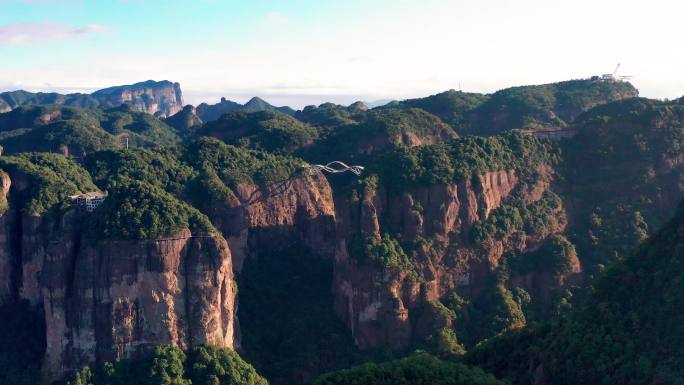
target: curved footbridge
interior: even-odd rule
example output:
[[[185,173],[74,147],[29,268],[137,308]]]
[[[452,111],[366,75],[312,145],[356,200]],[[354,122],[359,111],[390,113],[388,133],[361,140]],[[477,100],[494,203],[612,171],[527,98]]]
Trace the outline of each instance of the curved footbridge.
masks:
[[[337,174],[341,173],[350,172],[360,176],[365,168],[362,166],[357,165],[353,166],[350,166],[340,161],[333,161],[331,162],[324,165],[318,164],[310,165],[306,163],[305,167],[310,174],[313,174],[321,172],[325,172],[331,174]]]

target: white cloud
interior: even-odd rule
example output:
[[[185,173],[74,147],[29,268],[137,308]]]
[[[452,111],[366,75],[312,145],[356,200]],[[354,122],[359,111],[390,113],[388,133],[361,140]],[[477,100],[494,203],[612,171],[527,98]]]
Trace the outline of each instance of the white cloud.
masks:
[[[52,22],[41,22],[37,23],[21,23],[0,25],[0,45],[22,46],[45,43],[73,38],[93,33],[100,33],[105,32],[109,29],[104,26],[96,24],[85,25],[78,27],[73,27],[65,24]]]

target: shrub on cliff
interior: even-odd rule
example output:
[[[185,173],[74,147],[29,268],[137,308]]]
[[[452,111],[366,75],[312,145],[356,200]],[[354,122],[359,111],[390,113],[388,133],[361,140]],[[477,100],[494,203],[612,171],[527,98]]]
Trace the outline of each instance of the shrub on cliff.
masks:
[[[363,238],[360,234],[356,234],[351,240],[350,251],[352,258],[355,258],[359,263],[371,265],[383,269],[393,270],[405,272],[417,277],[416,269],[411,260],[397,240],[388,234],[384,234],[380,240],[370,237]]]
[[[193,234],[204,234],[217,232],[207,217],[196,209],[180,201],[170,194],[158,187],[150,184],[133,181],[128,181],[114,187],[108,191],[108,195],[105,201],[95,212],[91,219],[94,223],[91,227],[101,237],[111,239],[150,240],[174,236],[184,229],[190,229]]]
[[[577,259],[575,247],[567,238],[562,235],[555,235],[550,237],[538,250],[522,255],[514,255],[510,256],[508,262],[513,273],[520,274],[525,274],[531,272],[549,272],[558,275],[567,274],[573,270],[573,265]]]
[[[401,147],[377,157],[367,168],[367,174],[377,174],[382,184],[389,189],[401,191],[414,186],[455,183],[491,171],[514,170],[526,173],[543,163],[553,163],[557,159],[549,144],[540,141],[531,136],[518,133],[508,133],[500,136],[486,138],[470,136],[438,144],[411,148]]]
[[[46,212],[57,204],[68,202],[67,196],[81,192],[96,191],[97,187],[93,183],[88,172],[72,161],[59,154],[43,153],[22,153],[15,156],[0,157],[0,168],[8,172],[14,183],[18,183],[19,180],[25,180],[28,184],[27,189],[19,192],[24,212],[33,215],[40,215]]]
[[[442,361],[426,353],[418,353],[406,358],[379,364],[373,363],[368,363],[348,369],[324,375],[318,378],[313,384],[318,385],[359,385],[363,384],[384,385],[431,385],[435,384],[446,385],[502,385],[506,383],[498,380],[493,376],[477,368],[471,368],[459,362]]]
[[[546,191],[540,200],[529,204],[520,199],[512,199],[492,211],[486,220],[476,222],[471,231],[471,235],[474,242],[479,243],[493,239],[504,240],[517,235],[521,236],[525,234],[542,239],[557,231],[558,223],[562,218],[558,212],[562,204],[560,197],[551,191]]]
[[[201,346],[186,353],[179,348],[166,345],[160,345],[155,348],[154,352],[145,358],[134,360],[124,360],[108,363],[93,370],[87,367],[71,375],[66,385],[242,385],[268,385],[267,381],[256,372],[253,367],[246,362],[234,351],[224,348]]]
[[[202,346],[192,351],[189,356],[190,365],[188,367],[189,377],[194,385],[268,385],[267,381],[257,373],[255,369],[248,363],[243,360],[236,352],[226,349],[206,346]]]

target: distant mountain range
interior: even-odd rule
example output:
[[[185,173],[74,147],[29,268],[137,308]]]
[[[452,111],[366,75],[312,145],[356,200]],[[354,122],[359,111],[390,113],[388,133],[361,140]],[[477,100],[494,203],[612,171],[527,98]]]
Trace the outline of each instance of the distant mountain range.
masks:
[[[212,105],[205,103],[198,105],[196,109],[198,116],[205,122],[217,120],[224,114],[234,111],[245,111],[249,112],[266,111],[278,111],[290,115],[294,115],[296,111],[288,106],[280,107],[275,107],[259,97],[254,97],[246,103],[242,104],[222,98],[220,102]]]
[[[148,80],[130,85],[115,86],[99,90],[90,94],[82,93],[63,94],[51,92],[47,93],[41,92],[36,93],[23,90],[10,91],[0,93],[0,113],[11,111],[20,106],[35,105],[56,104],[86,108],[108,108],[117,107],[123,104],[130,104],[135,111],[148,113],[160,118],[168,118],[182,111],[184,106],[181,88],[179,83],[174,83],[167,80],[159,81]],[[228,112],[237,111],[255,112],[260,111],[275,111],[294,116],[295,110],[287,106],[279,107],[274,106],[259,97],[254,97],[246,103],[242,104],[222,98],[220,102],[212,105],[205,103],[200,104],[196,109],[197,116],[204,122],[216,120]]]
[[[170,116],[181,110],[183,105],[182,94],[179,83],[173,83],[169,81],[155,81],[149,80],[129,85],[117,86],[103,89],[90,94],[78,93],[68,94],[33,92],[21,90],[0,93],[0,112],[7,112],[24,105],[50,104],[59,104],[87,108],[103,107],[107,108],[116,107],[125,103],[130,104],[136,111],[145,112],[162,118]]]

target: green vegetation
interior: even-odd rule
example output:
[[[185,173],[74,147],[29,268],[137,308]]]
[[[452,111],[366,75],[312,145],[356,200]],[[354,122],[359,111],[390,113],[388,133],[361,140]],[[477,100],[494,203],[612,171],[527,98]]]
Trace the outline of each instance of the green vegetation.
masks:
[[[20,181],[26,181],[28,185],[26,189],[20,191],[23,209],[27,214],[37,216],[45,213],[56,205],[68,202],[67,197],[73,194],[97,190],[97,187],[93,184],[89,174],[77,164],[61,155],[46,153],[22,153],[16,156],[0,157],[0,168],[8,172],[16,184]]]
[[[312,127],[288,115],[279,112],[263,111],[254,112],[236,111],[221,116],[218,120],[207,123],[197,131],[197,135],[215,137],[224,141],[229,144],[252,149],[291,152],[311,143],[317,136],[317,131]]]
[[[568,315],[559,317],[547,325],[512,333],[486,342],[468,354],[469,361],[508,378],[515,383],[523,383],[530,378],[530,363],[543,364],[546,375],[556,384],[682,384],[684,355],[680,348],[684,342],[684,317],[681,311],[681,304],[684,298],[681,282],[684,271],[684,239],[681,235],[684,228],[684,202],[672,221],[628,257],[616,263],[597,279],[586,301],[580,304]]]
[[[38,106],[21,107],[5,114],[0,114],[0,143],[6,152],[11,154],[29,151],[52,152],[65,152],[75,156],[81,156],[99,150],[121,147],[125,137],[128,137],[130,147],[154,147],[175,145],[179,139],[172,128],[149,114],[132,111],[130,106],[125,105],[105,111],[94,109],[88,110],[75,107],[42,105]]]
[[[121,143],[121,136],[125,135],[129,137],[129,145],[137,147],[154,147],[171,146],[177,143],[179,139],[174,129],[150,114],[134,111],[130,105],[124,104],[121,106],[104,111],[98,117],[102,128],[110,134],[115,136],[115,140]]]
[[[0,107],[6,106],[13,108],[25,105],[40,105],[63,104],[78,106],[84,108],[96,108],[99,104],[98,100],[87,94],[76,93],[64,95],[56,93],[44,93],[42,92],[34,93],[22,90],[4,92],[0,93]]]
[[[557,275],[563,275],[569,273],[573,270],[573,263],[577,260],[577,256],[575,246],[562,235],[554,235],[537,250],[523,255],[513,255],[509,257],[508,263],[513,273],[522,275],[531,272],[550,272]]]
[[[367,169],[367,174],[379,174],[380,181],[385,187],[394,191],[402,191],[410,187],[459,182],[491,171],[514,170],[526,174],[532,172],[542,163],[553,163],[556,157],[549,144],[540,141],[531,136],[517,133],[508,133],[497,137],[480,137],[470,136],[435,145],[408,148],[402,147],[378,156]]]
[[[302,111],[298,111],[295,117],[300,120],[314,126],[323,133],[326,134],[333,130],[342,126],[355,124],[363,120],[365,111],[351,106],[347,107],[342,106],[331,103],[325,103],[318,106],[307,106]]]
[[[196,209],[180,201],[170,194],[158,187],[150,184],[133,181],[129,181],[115,186],[109,190],[107,198],[91,218],[94,223],[90,227],[100,238],[115,239],[150,240],[175,236],[180,231],[187,228],[195,235],[201,235],[217,232],[207,217]]]
[[[82,156],[84,153],[88,153],[102,149],[115,147],[115,140],[105,132],[83,121],[60,121],[50,124],[44,125],[28,130],[23,130],[15,136],[4,138],[0,143],[10,154],[14,154],[28,151],[64,153],[66,155]]]
[[[241,183],[252,183],[285,181],[301,170],[304,161],[289,157],[273,155],[265,152],[249,150],[228,145],[216,139],[206,137],[202,137],[189,143],[184,149],[181,159],[197,170],[204,171],[208,168],[213,169],[223,183],[230,188],[234,188]]]
[[[563,127],[570,123],[579,115],[595,106],[607,103],[624,98],[636,97],[638,93],[630,83],[624,82],[609,82],[594,80],[573,80],[563,82],[533,86],[513,87],[498,91],[492,95],[488,100],[469,112],[469,127],[467,131],[477,134],[495,134],[507,130],[518,128],[536,129],[545,128]]]
[[[467,233],[449,233],[449,246],[462,253],[433,258],[444,244],[440,234],[408,239],[385,218],[377,218],[382,228],[381,238],[364,237],[352,223],[348,251],[354,262],[381,273],[400,273],[429,291],[431,268],[456,271],[470,262],[473,274],[442,298],[408,306],[412,337],[410,349],[384,354],[400,356],[415,348],[426,349],[440,358],[421,353],[398,361],[371,363],[318,378],[316,384],[500,384],[494,377],[453,361],[466,360],[516,384],[531,384],[540,366],[553,384],[683,384],[684,302],[683,207],[672,222],[632,255],[633,246],[666,221],[675,202],[684,194],[684,104],[636,98],[594,106],[637,94],[629,83],[581,80],[537,86],[511,88],[487,95],[451,91],[367,111],[360,105],[307,107],[293,118],[256,99],[239,108],[226,101],[221,108],[270,109],[262,112],[235,111],[203,126],[184,127],[182,144],[176,130],[150,115],[134,112],[128,105],[106,110],[47,105],[22,107],[0,116],[0,143],[5,150],[0,169],[12,177],[10,203],[0,197],[0,214],[10,206],[33,216],[61,207],[68,195],[100,189],[109,193],[105,203],[91,214],[79,215],[77,222],[100,239],[144,241],[175,236],[186,228],[196,235],[218,232],[198,207],[229,229],[236,190],[240,184],[284,186],[302,173],[304,161],[287,154],[295,154],[315,163],[337,159],[367,167],[362,177],[337,175],[329,178],[339,199],[357,200],[376,191],[387,216],[396,197],[407,191],[425,192],[427,186],[458,183],[479,194],[483,186],[483,173],[512,170],[518,180],[515,191]],[[317,255],[293,235],[293,224],[248,229],[249,255],[239,276],[241,329],[245,357],[274,384],[311,383],[323,373],[378,358],[383,352],[358,352],[348,328],[333,311],[333,260]],[[232,351],[204,346],[187,352],[161,345],[151,356],[80,370],[69,379],[71,385],[167,385],[267,384],[253,368]],[[43,319],[37,310],[23,303],[0,307],[0,383],[35,385],[45,348]],[[570,127],[578,134],[559,143],[539,140],[511,128]],[[428,221],[440,204],[430,190],[427,200],[415,199],[409,215],[423,215],[425,233],[436,227]],[[548,284],[576,271],[580,257],[589,289],[571,291]],[[7,218],[11,263],[21,262],[19,216]],[[490,273],[481,270],[487,247],[504,247],[507,252]],[[549,183],[558,194],[546,191],[537,202],[528,201]],[[13,103],[33,100],[35,95],[12,93]],[[49,153],[60,151],[75,155],[83,166],[63,156]],[[457,138],[457,132],[496,136]],[[133,149],[121,150],[125,136]],[[607,264],[607,273],[592,281]],[[21,273],[18,263],[10,274]]]
[[[267,381],[258,374],[251,365],[246,362],[235,352],[227,349],[205,346],[201,346],[192,350],[186,354],[180,348],[162,345],[155,348],[154,352],[146,358],[138,360],[124,360],[106,364],[93,370],[87,367],[73,374],[66,385],[268,385]]]
[[[535,129],[565,127],[581,114],[596,106],[625,98],[637,97],[638,91],[629,83],[600,81],[596,79],[586,79],[539,85],[514,87],[501,90],[489,95],[462,92],[452,90],[423,98],[406,100],[395,104],[391,107],[420,108],[437,116],[450,125],[460,134],[495,135],[505,131],[518,128]]]
[[[347,367],[360,362],[367,357],[358,351],[346,326],[335,314],[331,305],[335,301],[329,286],[332,279],[333,267],[330,259],[315,254],[303,247],[282,248],[277,246],[292,245],[285,233],[282,237],[267,240],[270,247],[259,248],[259,254],[246,260],[238,281],[240,306],[239,311],[243,347],[246,359],[273,384],[309,383],[312,379],[322,373]]]
[[[373,363],[368,363],[349,369],[324,375],[317,379],[313,384],[318,385],[364,385],[368,384],[381,385],[431,385],[435,384],[446,385],[453,385],[506,384],[477,368],[470,368],[463,364],[456,362],[442,361],[426,353],[418,353],[406,358],[379,364]]]
[[[370,110],[356,123],[344,125],[327,130],[321,130],[323,136],[315,144],[301,153],[305,158],[320,162],[326,162],[330,159],[336,159],[350,162],[357,161],[366,161],[374,154],[403,145],[413,145],[422,142],[432,143],[457,137],[456,133],[447,125],[435,116],[423,110],[415,108],[410,109],[387,108]]]
[[[411,260],[406,254],[404,250],[397,240],[386,233],[380,240],[370,237],[366,237],[356,234],[352,239],[349,249],[352,257],[356,259],[358,263],[372,265],[384,270],[390,270],[408,272],[415,276],[417,273],[416,269]]]
[[[520,199],[512,199],[492,211],[486,220],[476,222],[472,229],[472,238],[474,242],[479,243],[494,239],[503,240],[518,236],[530,235],[543,239],[552,234],[558,227],[558,222],[562,219],[560,210],[562,203],[560,197],[551,191],[546,191],[539,201],[529,204]]]
[[[470,93],[452,90],[422,98],[405,100],[398,103],[398,106],[410,108],[420,108],[437,116],[445,122],[453,127],[457,132],[461,132],[462,127],[468,124],[466,119],[467,113],[488,100],[490,96],[476,93]]]
[[[520,297],[514,297],[514,293],[507,289],[508,273],[504,266],[504,269],[500,269],[496,277],[491,278],[486,284],[483,294],[473,300],[465,300],[454,294],[445,301],[445,305],[456,314],[455,323],[455,329],[460,341],[468,348],[479,342],[503,332],[520,328],[526,325],[526,318],[523,311],[523,303],[519,302]]]
[[[578,119],[581,128],[575,137],[562,143],[563,159],[562,167],[564,199],[571,203],[575,211],[571,239],[576,245],[587,267],[607,263],[623,257],[652,231],[663,225],[671,213],[671,209],[684,193],[684,172],[681,166],[681,155],[684,150],[684,106],[667,102],[636,98],[595,108]]]
[[[126,151],[120,150],[111,150],[96,152],[85,158],[84,166],[90,173],[95,183],[104,190],[108,190],[119,184],[132,180],[155,185],[178,197],[184,197],[186,186],[197,174],[192,168],[178,160],[177,149],[152,149],[148,150],[142,149],[131,149]]]

